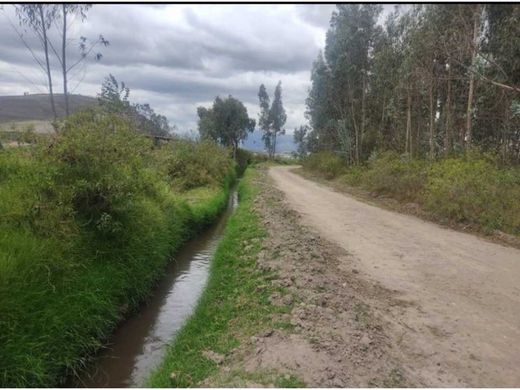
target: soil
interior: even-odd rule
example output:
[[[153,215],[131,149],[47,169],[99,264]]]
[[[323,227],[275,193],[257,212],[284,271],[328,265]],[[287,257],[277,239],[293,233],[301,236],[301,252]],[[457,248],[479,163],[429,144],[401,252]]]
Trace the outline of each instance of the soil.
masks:
[[[452,230],[418,218],[373,206],[292,173],[290,167],[272,167],[268,174],[282,194],[267,183],[256,207],[271,235],[259,263],[279,269],[279,282],[288,287],[295,301],[289,320],[295,327],[295,332],[278,331],[255,342],[256,350],[244,359],[251,369],[281,367],[302,377],[308,386],[350,386],[505,387],[520,387],[520,250],[488,241],[477,236]],[[273,297],[273,304],[284,304],[284,297]]]
[[[399,348],[395,347],[396,342],[386,331],[388,325],[384,315],[390,307],[395,314],[404,311],[410,303],[402,300],[396,292],[383,288],[379,283],[366,279],[360,272],[355,258],[342,248],[303,225],[301,216],[289,207],[282,192],[275,188],[273,182],[263,170],[257,184],[262,190],[256,199],[254,209],[260,215],[268,236],[258,257],[257,266],[262,269],[276,271],[271,283],[284,288],[285,294],[274,293],[270,298],[271,305],[287,307],[287,314],[275,314],[272,322],[288,324],[282,329],[271,329],[256,335],[245,341],[221,362],[219,372],[198,385],[205,386],[217,386],[262,387],[269,383],[266,373],[298,378],[311,387],[400,387],[425,385],[401,363]]]

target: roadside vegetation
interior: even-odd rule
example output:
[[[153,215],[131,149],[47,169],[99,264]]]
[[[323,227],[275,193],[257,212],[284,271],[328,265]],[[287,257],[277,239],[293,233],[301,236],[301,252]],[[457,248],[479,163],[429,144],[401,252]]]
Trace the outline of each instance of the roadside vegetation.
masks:
[[[273,277],[272,272],[257,268],[256,259],[262,246],[262,240],[266,233],[254,208],[254,199],[259,190],[254,181],[258,172],[253,168],[247,170],[239,185],[239,206],[230,219],[223,238],[212,262],[209,281],[194,313],[179,333],[167,351],[162,364],[152,374],[148,382],[150,387],[183,387],[200,386],[202,381],[218,370],[220,360],[238,346],[248,341],[250,337],[275,326],[285,326],[290,324],[272,324],[272,313],[289,309],[272,305],[269,300],[270,295],[282,288],[272,286],[269,280]],[[273,378],[269,376],[268,380],[273,381],[280,387],[300,386],[303,384],[294,378],[281,376]],[[239,386],[249,380],[259,383],[264,383],[261,377],[248,378],[246,373],[236,373],[235,377]]]
[[[338,156],[329,152],[316,153],[303,160],[303,164],[306,169],[327,178],[370,191],[373,196],[385,195],[404,203],[414,203],[421,207],[426,213],[437,219],[473,225],[488,233],[498,230],[520,236],[520,168],[513,166],[507,166],[500,163],[500,158],[472,150],[461,156],[442,159],[431,162],[427,160],[415,159],[392,152],[375,153],[364,165],[349,166]]]
[[[331,18],[324,50],[318,55],[311,72],[311,86],[306,103],[310,126],[302,126],[294,132],[294,139],[307,169],[318,172],[328,179],[336,178],[351,185],[360,186],[375,194],[384,194],[405,203],[418,203],[427,214],[440,219],[475,225],[488,232],[497,229],[514,234],[520,234],[520,109],[520,90],[518,46],[520,8],[516,5],[494,4],[420,4],[390,13],[383,24],[377,23],[383,9],[380,5],[339,4]]]
[[[230,151],[207,141],[172,140],[159,145],[136,130],[134,123],[123,116],[100,110],[90,110],[70,116],[62,125],[58,135],[44,139],[31,146],[0,150],[0,313],[0,386],[5,387],[57,386],[60,380],[82,368],[91,354],[101,347],[121,318],[136,308],[149,293],[171,255],[184,241],[213,220],[227,203],[228,190],[236,175]]]

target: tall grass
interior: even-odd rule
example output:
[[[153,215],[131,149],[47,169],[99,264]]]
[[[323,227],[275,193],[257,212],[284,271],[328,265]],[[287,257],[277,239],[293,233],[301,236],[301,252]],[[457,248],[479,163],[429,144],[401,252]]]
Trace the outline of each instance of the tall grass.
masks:
[[[213,220],[226,204],[229,186],[234,177],[234,167],[226,151],[215,146],[193,146],[194,154],[201,153],[204,148],[211,148],[213,158],[197,156],[218,174],[208,182],[197,182],[205,196],[193,198],[178,181],[182,176],[171,177],[166,173],[158,155],[167,151],[153,149],[151,142],[137,133],[131,126],[114,116],[83,113],[71,118],[60,136],[47,145],[0,151],[0,386],[8,387],[56,386],[67,375],[81,369],[90,355],[100,347],[122,317],[134,309],[148,294],[173,252],[191,235]],[[186,165],[191,169],[193,154]]]

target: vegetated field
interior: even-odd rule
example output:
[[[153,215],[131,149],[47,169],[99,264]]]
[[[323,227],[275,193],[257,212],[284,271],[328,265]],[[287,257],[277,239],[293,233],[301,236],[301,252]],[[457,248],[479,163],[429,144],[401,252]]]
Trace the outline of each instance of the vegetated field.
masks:
[[[498,157],[476,151],[469,151],[462,155],[433,161],[413,159],[390,152],[381,153],[370,160],[366,165],[346,166],[341,158],[330,152],[322,152],[311,155],[303,161],[303,166],[308,170],[329,179],[355,187],[361,187],[375,196],[389,196],[407,205],[411,209],[420,209],[422,215],[440,222],[454,223],[489,233],[499,230],[516,236],[520,234],[520,168],[500,164]]]
[[[134,309],[146,297],[170,256],[184,241],[213,220],[227,203],[228,189],[235,176],[235,168],[228,151],[210,142],[195,143],[179,140],[153,149],[151,141],[138,133],[124,120],[114,115],[96,115],[86,112],[71,116],[60,136],[52,141],[52,147],[44,141],[31,148],[0,150],[0,313],[0,383],[3,387],[28,386],[53,386],[84,365],[91,354],[100,347],[122,317]]]

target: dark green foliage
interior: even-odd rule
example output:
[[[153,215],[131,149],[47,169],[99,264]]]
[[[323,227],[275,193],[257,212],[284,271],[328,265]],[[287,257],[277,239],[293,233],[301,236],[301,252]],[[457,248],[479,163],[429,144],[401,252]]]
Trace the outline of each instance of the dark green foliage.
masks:
[[[205,194],[196,198],[176,188],[160,168],[150,142],[120,118],[98,112],[89,112],[71,117],[60,134],[50,143],[0,152],[0,385],[4,387],[55,386],[68,374],[82,368],[90,354],[99,348],[124,314],[136,307],[147,295],[173,251],[202,226],[210,222],[226,204],[227,191],[234,174],[231,163],[217,165],[219,178],[211,188],[197,189]],[[193,149],[194,153],[202,153],[206,149]]]
[[[236,162],[236,173],[238,177],[241,177],[244,173],[247,167],[253,162],[255,157],[252,152],[249,151],[244,149],[238,149],[236,155],[235,164]]]
[[[474,146],[498,153],[503,161],[520,162],[519,74],[520,54],[520,6],[516,4],[418,4],[390,13],[382,27],[376,22],[382,9],[377,4],[340,4],[332,15],[323,54],[319,53],[311,72],[311,86],[307,100],[307,113],[312,129],[306,136],[310,151],[329,150],[342,153],[350,163],[364,163],[375,150],[391,150],[409,155],[414,158],[433,158],[459,153]]]
[[[198,107],[197,111],[199,118],[198,128],[201,138],[213,140],[224,146],[228,146],[232,148],[234,158],[240,142],[247,138],[248,132],[253,132],[255,125],[255,120],[249,118],[246,108],[242,102],[230,95],[223,99],[217,96],[211,108]]]

